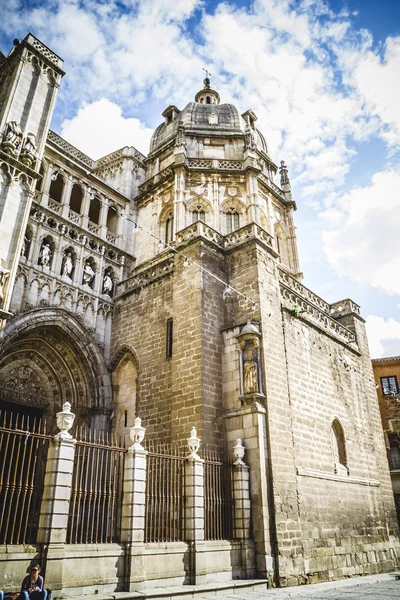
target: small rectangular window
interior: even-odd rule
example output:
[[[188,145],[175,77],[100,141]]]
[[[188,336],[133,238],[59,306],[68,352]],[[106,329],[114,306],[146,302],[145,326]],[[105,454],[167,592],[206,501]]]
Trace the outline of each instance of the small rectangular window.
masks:
[[[170,318],[167,320],[166,327],[166,358],[170,358],[172,357],[172,353],[173,331],[173,320],[174,319]]]
[[[127,427],[128,417],[128,413],[126,409],[124,412],[124,426]]]
[[[382,377],[380,378],[381,382],[381,386],[382,392],[385,395],[398,394],[398,386],[397,377],[395,376],[389,376],[387,377]]]

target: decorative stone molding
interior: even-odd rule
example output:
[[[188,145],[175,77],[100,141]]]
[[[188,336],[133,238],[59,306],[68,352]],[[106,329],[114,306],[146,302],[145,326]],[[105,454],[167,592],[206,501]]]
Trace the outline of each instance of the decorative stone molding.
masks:
[[[60,440],[72,440],[72,435],[68,432],[72,427],[74,422],[75,416],[71,411],[71,404],[68,402],[64,402],[62,411],[61,411],[56,414],[57,422],[57,427],[61,430],[55,437],[55,439]]]
[[[329,311],[331,316],[336,319],[343,316],[350,314],[354,314],[360,316],[360,306],[350,299],[346,299],[341,301],[336,302],[330,305]]]
[[[167,167],[161,171],[153,177],[144,182],[143,184],[139,185],[138,189],[139,193],[143,193],[150,190],[155,186],[174,176],[174,171],[171,167]]]
[[[120,283],[116,288],[116,297],[119,297],[127,293],[131,293],[140,290],[141,288],[156,282],[160,279],[172,274],[174,269],[174,261],[173,257],[169,256],[168,257],[155,264],[153,262],[146,268],[135,274],[131,277]]]
[[[224,237],[224,248],[229,249],[239,246],[251,240],[256,239],[262,242],[265,246],[270,254],[277,258],[278,255],[274,248],[273,241],[273,237],[261,227],[255,223],[251,223],[229,234]]]
[[[191,430],[191,434],[187,441],[188,446],[189,450],[189,454],[187,457],[188,460],[195,461],[199,461],[203,460],[197,454],[200,447],[200,439],[197,435],[196,427],[193,426]]]
[[[175,243],[177,247],[190,241],[196,238],[201,237],[216,244],[217,245],[222,248],[224,243],[224,237],[219,233],[215,230],[201,221],[197,221],[183,230],[177,233],[175,239]]]
[[[49,130],[47,139],[47,143],[53,146],[63,154],[68,156],[74,160],[80,163],[82,166],[93,170],[95,166],[95,161],[83,153],[75,147],[59,136],[53,131]]]
[[[132,450],[144,450],[142,443],[144,439],[145,435],[145,428],[141,426],[141,419],[138,417],[136,417],[134,426],[130,428],[130,435],[133,445],[129,448]]]
[[[354,351],[359,352],[357,342],[354,333],[344,326],[336,321],[328,315],[302,298],[292,290],[287,289],[285,286],[281,286],[281,297],[283,306],[290,311],[293,312],[293,306],[297,305],[300,310],[299,318],[303,319],[326,332],[326,333],[350,347]]]
[[[328,480],[371,487],[380,487],[380,483],[379,480],[369,479],[337,474],[316,470],[305,468],[297,467],[297,476],[310,477],[320,479]]]
[[[285,196],[283,191],[270,179],[263,174],[261,172],[258,176],[258,180],[266,186],[269,191],[270,191],[281,200],[285,201]]]
[[[233,455],[235,460],[233,463],[234,466],[245,466],[245,462],[244,464],[243,459],[245,452],[245,448],[240,438],[237,438],[235,444],[233,447]]]

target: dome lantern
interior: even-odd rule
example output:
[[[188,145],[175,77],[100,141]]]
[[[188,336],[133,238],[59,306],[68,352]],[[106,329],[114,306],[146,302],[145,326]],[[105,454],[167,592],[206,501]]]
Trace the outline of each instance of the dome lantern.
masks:
[[[220,98],[219,94],[215,90],[211,89],[209,76],[204,79],[204,88],[198,92],[195,97],[195,103],[201,104],[218,105],[220,102]]]

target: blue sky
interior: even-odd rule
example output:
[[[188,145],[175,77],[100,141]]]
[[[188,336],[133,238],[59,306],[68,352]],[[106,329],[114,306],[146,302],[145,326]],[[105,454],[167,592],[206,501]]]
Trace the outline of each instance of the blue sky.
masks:
[[[400,2],[361,0],[241,0],[226,2],[195,0],[1,0],[0,48],[7,53],[15,37],[24,38],[29,30],[63,58],[66,75],[61,85],[52,128],[95,159],[123,145],[133,145],[146,153],[151,132],[161,120],[161,112],[169,103],[183,108],[201,86],[204,66],[211,70],[213,86],[219,91],[222,102],[233,102],[243,112],[251,107],[258,116],[258,125],[266,137],[271,156],[277,164],[283,158],[287,163],[298,208],[296,218],[301,263],[307,285],[330,302],[349,297],[359,303],[367,323],[372,356],[400,355],[400,192]]]

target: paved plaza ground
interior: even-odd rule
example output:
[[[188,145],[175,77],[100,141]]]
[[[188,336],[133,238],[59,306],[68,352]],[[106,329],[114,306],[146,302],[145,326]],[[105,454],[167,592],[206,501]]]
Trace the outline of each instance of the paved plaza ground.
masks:
[[[213,597],[222,600],[285,600],[295,598],[307,600],[400,600],[400,571],[392,573],[355,578],[303,586],[275,589],[267,589],[265,582],[259,580],[249,581],[236,581],[228,583],[202,585],[198,586],[183,586],[167,588],[154,588],[139,592],[118,592],[93,596],[83,596],[78,599],[80,600],[188,600],[192,598],[196,600],[208,600]]]

